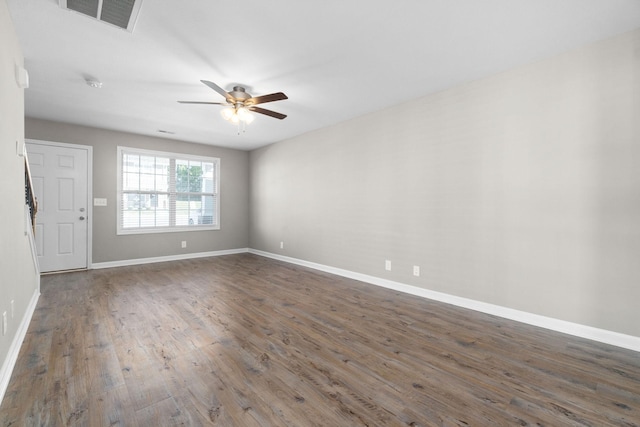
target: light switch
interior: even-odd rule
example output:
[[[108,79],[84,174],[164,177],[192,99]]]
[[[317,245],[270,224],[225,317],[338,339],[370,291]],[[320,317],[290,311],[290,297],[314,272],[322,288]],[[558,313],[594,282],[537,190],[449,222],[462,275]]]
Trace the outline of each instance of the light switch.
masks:
[[[107,199],[105,198],[94,198],[94,206],[107,206]]]

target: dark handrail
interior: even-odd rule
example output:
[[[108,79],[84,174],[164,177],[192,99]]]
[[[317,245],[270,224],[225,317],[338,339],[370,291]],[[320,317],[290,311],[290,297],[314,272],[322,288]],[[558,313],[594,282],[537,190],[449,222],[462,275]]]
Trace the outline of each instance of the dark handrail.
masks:
[[[25,152],[24,160],[25,158],[25,203],[28,205],[30,214],[32,229],[35,237],[36,217],[38,207],[38,203],[34,193],[32,180],[27,157]]]

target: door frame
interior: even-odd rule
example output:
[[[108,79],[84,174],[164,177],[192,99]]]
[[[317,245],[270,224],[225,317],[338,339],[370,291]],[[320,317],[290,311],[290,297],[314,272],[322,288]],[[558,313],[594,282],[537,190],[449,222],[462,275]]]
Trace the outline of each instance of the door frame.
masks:
[[[87,251],[86,255],[87,263],[86,269],[92,269],[92,241],[93,219],[93,147],[88,145],[75,144],[41,140],[25,138],[25,143],[29,143],[63,148],[87,150],[87,205]]]

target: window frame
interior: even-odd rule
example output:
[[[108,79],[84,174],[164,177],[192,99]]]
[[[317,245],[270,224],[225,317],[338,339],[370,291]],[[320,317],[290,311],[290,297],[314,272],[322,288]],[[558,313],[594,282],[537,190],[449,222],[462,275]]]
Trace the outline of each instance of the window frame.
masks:
[[[220,230],[220,158],[187,154],[144,149],[122,146],[117,146],[117,199],[116,208],[117,226],[116,235],[148,234],[193,231],[199,231]],[[211,224],[196,224],[125,228],[123,226],[124,213],[123,208],[123,195],[129,191],[123,189],[123,158],[124,154],[128,154],[166,158],[170,159],[170,164],[175,164],[180,161],[195,161],[213,163],[214,167],[212,192],[178,192],[175,186],[177,172],[175,168],[169,171],[173,187],[166,191],[156,191],[138,190],[137,193],[145,194],[168,194],[170,210],[169,215],[175,222],[176,214],[176,196],[180,194],[191,196],[195,195],[206,196],[212,195],[214,199],[214,209],[213,214],[215,221]]]

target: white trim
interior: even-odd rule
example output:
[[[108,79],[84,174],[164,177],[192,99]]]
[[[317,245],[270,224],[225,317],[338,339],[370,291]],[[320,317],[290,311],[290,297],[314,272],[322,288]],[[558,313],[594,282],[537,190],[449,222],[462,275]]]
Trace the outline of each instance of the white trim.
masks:
[[[69,143],[67,143],[30,139],[26,139],[24,144],[28,143],[74,149],[81,149],[87,151],[87,235],[86,268],[90,268],[92,263],[92,255],[93,205],[93,146]]]
[[[27,332],[31,320],[33,315],[40,295],[39,286],[39,276],[38,278],[38,286],[33,295],[12,342],[4,362],[0,370],[0,403],[2,402],[8,386],[14,368],[17,361],[20,349]]]
[[[543,328],[620,347],[640,352],[640,337],[633,336],[561,320],[483,302],[426,289],[359,273],[294,258],[253,249],[249,249],[249,253],[274,259],[338,275],[409,294],[422,297],[489,314]]]
[[[133,33],[137,23],[142,4],[142,0],[135,0],[131,15],[130,16],[129,22],[127,27],[126,30],[132,33]]]
[[[173,255],[147,258],[131,259],[97,263],[93,263],[91,267],[93,269],[100,269],[118,267],[136,265],[155,263],[171,261],[190,259],[209,257],[213,257],[227,255],[245,253],[249,252],[249,248],[240,248],[238,249],[234,249],[214,251],[195,253]]]

